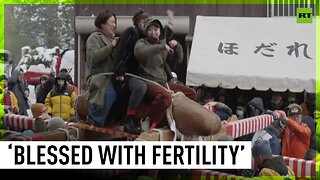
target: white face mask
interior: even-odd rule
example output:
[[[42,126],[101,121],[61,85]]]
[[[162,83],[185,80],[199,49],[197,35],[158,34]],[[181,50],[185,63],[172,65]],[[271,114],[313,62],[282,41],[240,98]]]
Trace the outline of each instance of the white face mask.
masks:
[[[289,100],[287,101],[291,102],[295,102],[296,99],[291,97],[287,99]]]
[[[236,110],[236,114],[238,118],[239,119],[240,119],[244,118],[244,111],[242,110]]]

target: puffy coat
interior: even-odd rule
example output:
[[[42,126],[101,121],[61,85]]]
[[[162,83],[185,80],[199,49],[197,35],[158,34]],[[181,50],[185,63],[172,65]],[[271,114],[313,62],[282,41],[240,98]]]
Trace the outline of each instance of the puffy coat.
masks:
[[[67,85],[66,80],[64,85],[61,89],[57,88],[58,86],[57,83],[57,78],[55,84],[56,88],[52,89],[48,94],[45,101],[45,106],[47,107],[48,113],[49,113],[53,116],[60,117],[65,120],[68,120],[70,116],[74,116],[75,115],[75,111],[74,106],[77,95],[76,94],[73,90],[67,87]],[[57,76],[60,78],[65,78],[61,75]]]

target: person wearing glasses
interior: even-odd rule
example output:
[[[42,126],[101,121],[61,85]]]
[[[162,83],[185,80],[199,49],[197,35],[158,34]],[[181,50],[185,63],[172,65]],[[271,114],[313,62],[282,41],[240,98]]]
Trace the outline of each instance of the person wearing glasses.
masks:
[[[75,111],[74,107],[75,101],[77,96],[74,91],[67,86],[67,81],[65,75],[60,73],[55,79],[55,86],[48,94],[45,101],[45,105],[47,109],[49,115],[53,116],[54,117],[59,117],[66,121],[69,121],[74,115],[75,117]]]
[[[282,142],[282,155],[285,156],[293,157],[303,159],[310,146],[311,132],[310,128],[306,125],[307,124],[302,123],[302,109],[300,105],[294,103],[294,104],[289,105],[285,110],[285,112],[281,110],[274,112],[278,112],[282,117],[284,121],[288,124],[285,130],[284,135]]]

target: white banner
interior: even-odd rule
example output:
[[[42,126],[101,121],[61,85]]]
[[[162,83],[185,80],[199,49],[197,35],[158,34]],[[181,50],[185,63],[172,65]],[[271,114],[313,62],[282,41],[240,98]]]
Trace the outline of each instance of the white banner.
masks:
[[[196,86],[204,84],[210,87],[216,87],[248,89],[254,88],[258,90],[267,90],[270,88],[275,91],[285,91],[288,89],[294,92],[299,92],[306,90],[309,92],[315,92],[316,66],[316,31],[315,20],[310,24],[298,24],[295,17],[269,18],[245,17],[213,17],[197,16],[195,28],[187,72],[187,85]]]
[[[10,142],[0,142],[0,168],[3,169],[98,169],[251,169],[251,142],[220,141],[216,142],[212,141],[208,142],[203,141],[199,142],[184,141],[180,142],[164,141],[157,142],[147,141],[122,142],[118,141],[83,141],[73,142],[47,141],[19,142],[14,141]]]

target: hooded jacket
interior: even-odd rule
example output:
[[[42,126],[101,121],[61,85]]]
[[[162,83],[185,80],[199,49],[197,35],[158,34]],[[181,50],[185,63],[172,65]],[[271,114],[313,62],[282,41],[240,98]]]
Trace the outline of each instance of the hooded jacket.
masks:
[[[261,111],[261,114],[264,114],[265,110],[264,106],[263,101],[261,98],[257,97],[253,98],[248,104],[250,104],[257,108]]]
[[[52,114],[52,116],[60,117],[64,120],[68,120],[70,117],[75,115],[75,111],[74,106],[76,98],[77,97],[74,91],[67,86],[66,77],[61,74],[57,77],[65,80],[65,83],[62,88],[59,88],[56,77],[55,84],[56,87],[49,92],[47,96],[45,101],[45,105],[48,111],[48,113]]]
[[[165,71],[166,62],[169,54],[166,50],[165,43],[167,43],[163,40],[158,41],[149,37],[145,37],[147,38],[138,40],[136,44],[134,49],[134,53],[140,65],[139,74],[141,77],[155,81],[159,83],[165,83],[167,80],[167,75]],[[173,55],[173,60],[176,62],[181,63],[183,59],[183,51],[179,42],[174,50]],[[145,23],[145,33],[147,33],[147,30],[150,25],[156,23],[160,23],[160,28],[161,34],[163,29],[159,20],[153,19],[148,19]],[[160,39],[162,36],[160,34]]]

